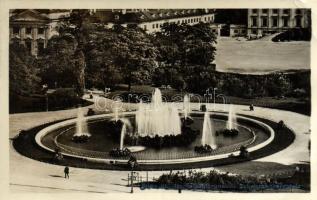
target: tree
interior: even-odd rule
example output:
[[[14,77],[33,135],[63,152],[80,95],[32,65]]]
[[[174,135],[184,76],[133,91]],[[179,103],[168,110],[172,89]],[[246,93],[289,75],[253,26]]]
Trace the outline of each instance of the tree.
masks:
[[[157,49],[154,47],[149,38],[144,32],[138,29],[132,28],[124,29],[116,35],[115,40],[107,41],[111,48],[111,52],[114,57],[114,64],[122,70],[122,74],[125,81],[128,85],[130,90],[132,83],[138,83],[142,84],[149,83],[151,79],[153,73],[157,65],[156,61],[157,53]]]
[[[85,68],[86,64],[84,50],[85,46],[87,42],[87,36],[90,32],[90,28],[92,25],[90,22],[90,14],[89,10],[85,9],[74,9],[71,13],[69,18],[59,24],[59,33],[62,38],[66,36],[70,36],[74,38],[76,42],[75,51],[72,62],[76,62],[73,64],[77,65],[76,76],[74,83],[76,90],[79,94],[82,94],[85,84]]]
[[[40,91],[40,82],[41,80],[38,74],[39,72],[37,63],[35,58],[31,55],[29,50],[23,45],[17,41],[10,44],[9,49],[9,83],[10,97],[18,96],[28,96],[32,94],[36,93]]]
[[[168,79],[169,84],[174,85],[177,81],[175,83],[174,79],[185,81],[185,84],[188,90],[195,92],[200,92],[215,85],[215,78],[212,65],[215,55],[216,47],[215,49],[216,37],[208,24],[200,23],[193,26],[185,24],[163,24],[161,32],[155,34],[153,42],[158,48],[159,52],[158,60],[161,64],[158,66],[164,66],[164,70],[160,70],[160,72],[165,72],[164,76],[169,76],[171,71],[176,71],[177,77],[173,77]]]
[[[44,78],[44,80],[48,82],[50,86],[56,83],[60,86],[65,87],[75,87],[77,93],[81,95],[85,86],[85,82],[86,54],[86,45],[90,42],[89,37],[91,30],[94,26],[90,21],[90,14],[89,10],[78,10],[74,9],[71,13],[69,18],[59,23],[58,26],[59,36],[56,36],[50,39],[46,53],[42,60],[43,68],[44,69],[42,74]]]

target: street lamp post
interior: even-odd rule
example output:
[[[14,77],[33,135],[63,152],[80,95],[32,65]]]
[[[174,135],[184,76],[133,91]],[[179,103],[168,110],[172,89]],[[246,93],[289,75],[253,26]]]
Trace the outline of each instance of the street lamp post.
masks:
[[[46,112],[48,112],[49,108],[48,102],[49,104],[48,99],[48,93],[46,91]]]
[[[134,192],[133,189],[133,178],[134,180],[133,173],[133,168],[132,166],[131,173],[131,191],[129,192],[133,193]]]
[[[130,164],[131,170],[131,191],[129,192],[133,193],[134,192],[133,187],[134,172],[133,170],[135,166],[136,162],[136,159],[135,158],[131,156],[131,157],[128,162],[129,166]]]
[[[213,99],[214,97],[213,102],[213,109],[215,112],[215,103],[216,95],[215,95],[217,88],[213,88]]]

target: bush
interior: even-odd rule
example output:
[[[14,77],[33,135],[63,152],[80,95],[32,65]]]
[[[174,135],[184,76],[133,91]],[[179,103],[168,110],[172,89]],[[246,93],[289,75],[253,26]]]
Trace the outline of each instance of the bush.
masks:
[[[109,153],[110,156],[113,157],[125,157],[130,156],[131,152],[128,148],[125,148],[121,150],[122,149],[116,148],[114,149],[112,149]]]
[[[82,100],[75,91],[75,90],[71,88],[66,89],[62,88],[64,89],[58,89],[53,93],[48,95],[48,103],[50,110],[60,109],[74,107],[82,103]]]
[[[204,146],[196,146],[194,147],[194,151],[197,153],[203,154],[205,153],[209,153],[213,151],[215,149],[212,149],[210,145],[205,144]]]
[[[222,134],[226,137],[233,137],[238,135],[239,133],[240,132],[236,129],[224,129],[222,130],[216,131],[216,135],[218,135]]]
[[[178,135],[166,135],[163,137],[161,137],[157,135],[154,136],[156,137],[143,136],[145,137],[138,136],[137,140],[139,144],[148,147],[150,147],[158,149],[166,147],[173,147],[177,146],[180,147],[185,146],[189,146],[196,138],[199,134],[199,131],[193,130],[188,127],[184,126],[182,128],[182,133]],[[135,139],[136,139],[131,136],[127,135],[125,138],[125,144],[133,144]]]
[[[91,136],[85,135],[82,135],[78,136],[74,136],[72,137],[72,141],[76,143],[85,143],[89,141],[89,137]]]

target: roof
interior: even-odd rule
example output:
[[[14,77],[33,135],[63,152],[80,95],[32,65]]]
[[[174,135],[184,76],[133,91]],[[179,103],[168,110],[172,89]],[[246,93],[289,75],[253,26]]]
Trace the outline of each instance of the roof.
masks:
[[[214,13],[214,9],[144,9],[146,10],[142,10],[133,12],[129,12],[123,13],[122,11],[104,10],[96,10],[97,15],[98,15],[102,18],[108,22],[125,23],[138,23],[154,21],[169,19],[179,18],[193,16],[199,16]],[[120,18],[116,18],[117,15]]]
[[[13,14],[10,18],[10,22],[31,22],[36,21],[45,22],[49,20],[49,19],[46,15],[35,10],[29,9],[27,10],[14,10],[17,12],[13,12]]]

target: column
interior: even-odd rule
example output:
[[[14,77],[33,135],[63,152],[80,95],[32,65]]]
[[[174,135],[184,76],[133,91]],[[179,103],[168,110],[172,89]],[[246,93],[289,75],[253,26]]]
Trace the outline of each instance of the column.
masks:
[[[291,28],[295,27],[295,9],[290,9],[290,15],[289,19],[290,17],[289,24],[290,29]]]
[[[220,37],[221,31],[221,25],[219,25],[221,24],[217,25],[217,36]]]
[[[252,13],[252,9],[248,9],[248,27],[247,25],[248,28],[252,27],[252,18],[251,17]]]
[[[261,36],[262,34],[262,27],[263,29],[261,22],[261,17],[262,9],[258,9],[257,18],[257,28],[258,28],[257,32],[257,36]]]
[[[269,31],[270,30],[272,26],[272,21],[271,17],[272,9],[268,9],[268,14],[267,21],[268,25],[267,23],[268,27]]]
[[[25,34],[26,28],[25,27],[21,27],[20,30],[20,36],[21,40],[24,40],[25,38]]]
[[[283,26],[283,9],[279,9],[278,20],[278,26],[280,30]]]

